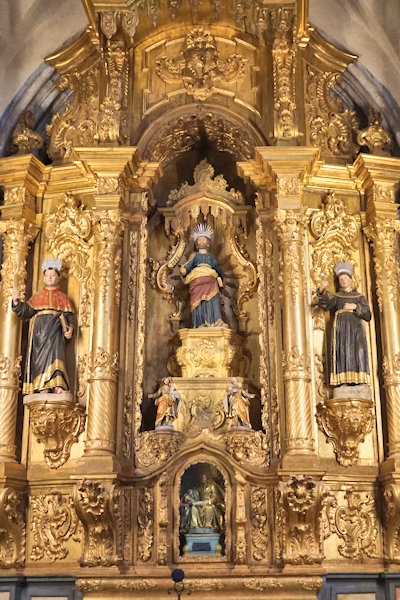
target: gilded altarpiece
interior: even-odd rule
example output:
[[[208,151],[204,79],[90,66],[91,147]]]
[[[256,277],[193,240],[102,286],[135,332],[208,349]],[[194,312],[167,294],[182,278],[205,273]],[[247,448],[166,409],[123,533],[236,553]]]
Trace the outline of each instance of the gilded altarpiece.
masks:
[[[400,561],[399,395],[400,375],[398,208],[399,161],[388,155],[388,135],[376,120],[362,131],[356,110],[343,105],[335,90],[343,72],[355,58],[331,46],[307,24],[306,1],[272,2],[101,2],[84,0],[90,27],[69,46],[47,59],[59,74],[58,89],[71,91],[70,102],[47,123],[48,166],[34,156],[38,136],[20,146],[19,154],[0,159],[2,262],[0,288],[0,538],[0,568],[4,575],[72,575],[85,599],[166,598],[171,587],[171,570],[183,569],[185,589],[208,600],[227,598],[316,599],[326,573],[358,573],[360,577],[396,569]],[[61,394],[40,393],[22,397],[21,384],[29,331],[11,311],[11,294],[16,287],[25,299],[42,285],[41,262],[52,255],[62,260],[60,286],[76,309],[76,328],[66,350],[71,386]],[[365,327],[371,384],[333,387],[329,384],[330,344],[334,328],[331,315],[318,307],[318,286],[326,278],[331,292],[335,290],[334,266],[341,261],[351,266],[355,285],[371,307],[372,319]],[[214,327],[192,327],[189,290],[181,271],[193,255],[199,225],[224,276],[218,297],[223,321]],[[169,410],[159,417],[159,402],[166,402]],[[359,153],[361,143],[371,152]]]

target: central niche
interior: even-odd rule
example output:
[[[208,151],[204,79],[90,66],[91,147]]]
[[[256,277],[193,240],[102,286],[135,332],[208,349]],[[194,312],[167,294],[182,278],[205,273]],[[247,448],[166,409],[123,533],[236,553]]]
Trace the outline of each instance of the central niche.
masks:
[[[180,555],[188,557],[209,556],[219,557],[225,555],[225,528],[226,522],[225,518],[226,506],[225,497],[226,493],[224,481],[222,474],[215,466],[208,463],[197,463],[189,467],[182,475],[180,489],[180,506],[179,515]]]

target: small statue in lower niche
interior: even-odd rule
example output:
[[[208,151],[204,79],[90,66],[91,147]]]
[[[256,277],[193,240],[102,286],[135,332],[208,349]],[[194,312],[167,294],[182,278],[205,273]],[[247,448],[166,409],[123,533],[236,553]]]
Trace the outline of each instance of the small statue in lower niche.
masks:
[[[155,403],[157,410],[155,424],[155,428],[166,427],[172,427],[172,423],[176,418],[179,408],[181,397],[175,386],[171,382],[170,378],[164,378],[162,384],[156,392],[147,396],[151,399],[155,399]]]

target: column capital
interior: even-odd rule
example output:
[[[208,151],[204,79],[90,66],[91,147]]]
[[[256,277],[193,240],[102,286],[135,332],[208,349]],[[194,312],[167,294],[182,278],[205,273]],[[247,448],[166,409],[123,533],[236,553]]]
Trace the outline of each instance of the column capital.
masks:
[[[307,147],[293,147],[280,146],[276,147],[256,147],[255,160],[239,163],[238,166],[239,174],[252,180],[253,184],[276,188],[276,202],[278,207],[284,209],[293,209],[300,208],[302,201],[302,192],[310,177],[319,164],[319,149]]]
[[[2,219],[16,219],[24,217],[32,221],[35,219],[36,207],[35,199],[42,181],[44,172],[46,168],[35,156],[29,154],[27,155],[19,155],[5,158],[0,160],[0,185],[4,187],[4,205],[2,209]]]

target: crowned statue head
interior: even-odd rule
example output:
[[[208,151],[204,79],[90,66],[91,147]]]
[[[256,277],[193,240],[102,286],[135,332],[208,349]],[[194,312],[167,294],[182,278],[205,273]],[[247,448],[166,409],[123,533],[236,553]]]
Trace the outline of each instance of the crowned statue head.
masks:
[[[57,258],[51,257],[52,258],[47,258],[42,264],[42,272],[45,273],[48,269],[55,270],[59,276],[62,268],[62,264],[61,261]]]
[[[341,275],[346,275],[351,278],[352,278],[353,274],[353,269],[351,264],[347,262],[338,262],[334,267],[334,272],[338,278]]]
[[[213,234],[212,228],[208,225],[200,223],[194,228],[192,232],[192,237],[196,246],[199,248],[208,248]]]

